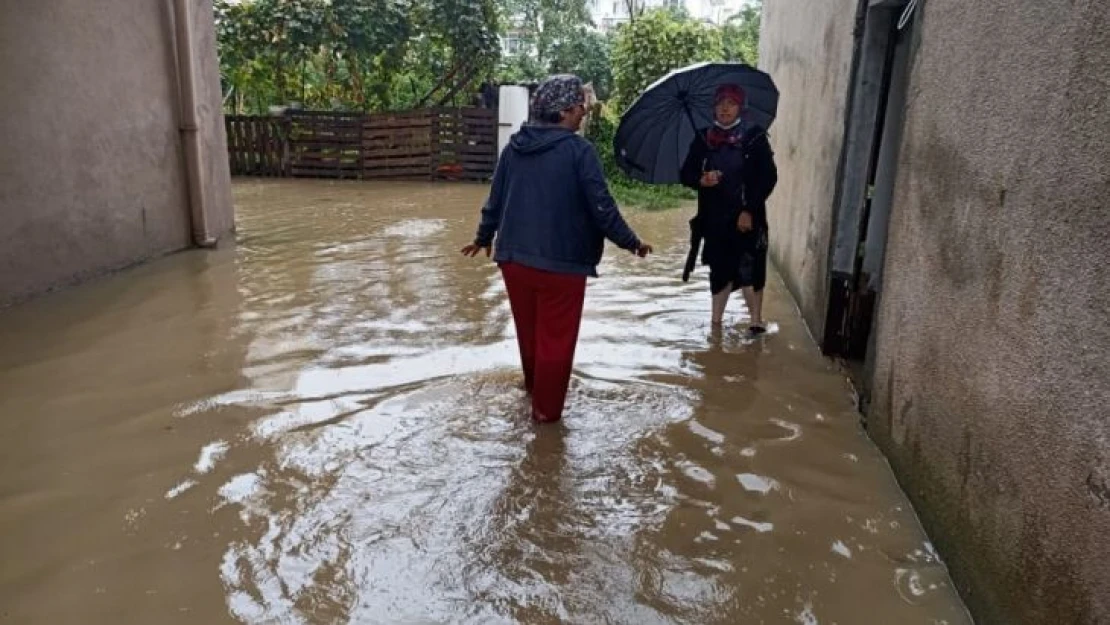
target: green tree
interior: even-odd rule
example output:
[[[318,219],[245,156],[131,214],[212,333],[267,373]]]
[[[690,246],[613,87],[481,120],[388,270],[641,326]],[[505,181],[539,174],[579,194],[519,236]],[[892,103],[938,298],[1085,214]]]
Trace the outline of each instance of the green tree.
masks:
[[[608,99],[612,91],[613,78],[611,60],[610,41],[605,35],[583,27],[581,27],[553,46],[549,73],[575,73],[585,81],[592,83],[597,97],[602,100]]]
[[[499,16],[496,0],[413,0],[412,12],[415,22],[415,37],[410,43],[410,53],[406,60],[404,75],[411,95],[414,84],[422,84],[423,88],[418,91],[421,98],[454,71],[452,82],[462,83],[456,95],[472,93],[479,82],[494,73],[500,54],[498,34]],[[393,108],[400,108],[397,103],[393,103]]]
[[[454,60],[469,60],[492,67],[499,55],[498,35],[500,26],[498,8],[496,0],[411,0],[408,10],[416,16],[416,30],[419,35],[427,37]]]
[[[586,26],[592,24],[586,0],[501,0],[501,6],[504,17],[502,24],[503,32],[513,32],[530,51],[536,66],[542,70],[550,65],[554,49],[565,41],[573,38]]]
[[[250,92],[269,101],[285,101],[289,94],[289,78],[320,46],[325,5],[322,0],[256,0],[252,2],[230,3],[225,0],[216,0],[217,30],[224,79],[243,92]]]
[[[639,93],[652,83],[673,70],[696,62],[721,59],[724,53],[720,30],[690,19],[670,10],[653,10],[645,13],[638,19],[618,29],[613,48],[612,59],[615,95],[618,105],[622,107],[629,105]]]
[[[532,55],[525,54],[502,58],[497,77],[501,83],[525,83],[541,80],[547,72]]]
[[[348,94],[355,108],[364,109],[388,105],[390,81],[402,68],[408,41],[413,25],[405,5],[389,0],[332,0],[326,14],[325,30],[321,36],[322,42],[336,63],[342,62],[350,83]]]
[[[464,62],[472,79],[493,69],[498,55],[498,14],[495,0],[244,0],[237,2],[214,0],[222,76],[233,110],[262,112],[270,104],[284,104],[295,98],[314,108],[336,106],[364,110],[390,107],[399,94],[408,94],[396,86],[403,81],[412,89],[419,83],[426,94],[437,79],[447,74],[443,65]],[[398,80],[407,73],[409,81]]]
[[[761,3],[745,7],[742,11],[730,17],[721,28],[724,52],[724,59],[732,61],[739,61],[754,66],[758,64],[759,39],[761,24]]]

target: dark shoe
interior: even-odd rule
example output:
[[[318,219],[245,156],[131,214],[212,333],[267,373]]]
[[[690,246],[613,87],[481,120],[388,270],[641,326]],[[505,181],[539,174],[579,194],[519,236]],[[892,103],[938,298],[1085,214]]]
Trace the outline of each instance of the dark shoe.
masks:
[[[765,326],[761,325],[753,325],[749,327],[748,332],[749,335],[754,337],[764,335],[767,331]]]

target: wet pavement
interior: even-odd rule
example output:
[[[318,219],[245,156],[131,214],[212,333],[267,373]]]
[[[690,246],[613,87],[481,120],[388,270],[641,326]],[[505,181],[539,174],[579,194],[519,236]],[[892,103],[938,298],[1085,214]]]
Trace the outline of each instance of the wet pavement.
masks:
[[[752,343],[734,329],[709,337],[704,274],[687,285],[677,279],[685,253],[685,212],[629,213],[633,224],[660,252],[644,262],[610,248],[600,279],[591,283],[567,417],[557,426],[533,426],[519,382],[509,310],[494,266],[456,254],[470,237],[485,189],[477,186],[247,181],[236,184],[239,244],[213,253],[183,253],[0,313],[0,624],[420,623],[963,624],[970,620],[882,456],[862,433],[845,378],[820,356],[777,277],[771,283],[768,306],[777,333]]]

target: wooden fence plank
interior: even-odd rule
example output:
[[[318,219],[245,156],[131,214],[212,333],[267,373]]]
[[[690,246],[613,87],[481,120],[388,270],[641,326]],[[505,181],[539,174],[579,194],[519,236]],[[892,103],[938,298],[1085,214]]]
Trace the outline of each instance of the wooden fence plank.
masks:
[[[495,110],[437,108],[366,115],[326,111],[293,111],[280,117],[225,115],[229,165],[232,175],[327,177],[331,178],[488,180],[496,164],[497,118]]]
[[[367,170],[381,168],[419,166],[428,167],[431,161],[430,157],[424,156],[425,157],[377,159],[364,161],[362,167]]]
[[[237,134],[239,125],[238,121],[228,117],[226,128],[230,154],[230,167],[232,175],[242,175],[242,168],[240,163],[241,155],[238,144]]]
[[[226,132],[228,147],[229,168],[233,175],[279,176],[284,174],[284,129],[285,120],[281,118],[241,116],[226,116]]]
[[[430,158],[430,150],[428,145],[416,148],[369,149],[364,148],[361,153],[361,158],[366,161],[371,161],[375,159],[385,159],[403,156],[421,156],[426,158]]]

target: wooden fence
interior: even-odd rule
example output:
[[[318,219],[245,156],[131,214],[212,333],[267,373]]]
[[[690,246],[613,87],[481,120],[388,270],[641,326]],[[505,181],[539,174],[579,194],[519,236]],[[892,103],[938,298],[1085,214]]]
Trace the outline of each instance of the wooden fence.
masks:
[[[225,116],[230,167],[233,175],[268,176],[280,176],[285,175],[289,129],[288,121],[282,118],[257,116],[232,116]]]
[[[388,115],[376,115],[368,117],[362,125],[362,170],[364,179],[392,179],[427,178],[434,175],[433,154],[436,142],[433,130],[433,113],[427,109]]]
[[[497,112],[492,109],[433,108],[410,111],[364,115],[338,112],[294,111],[281,116],[226,116],[230,168],[233,175],[366,179],[449,180],[487,180],[492,177],[497,157]]]

